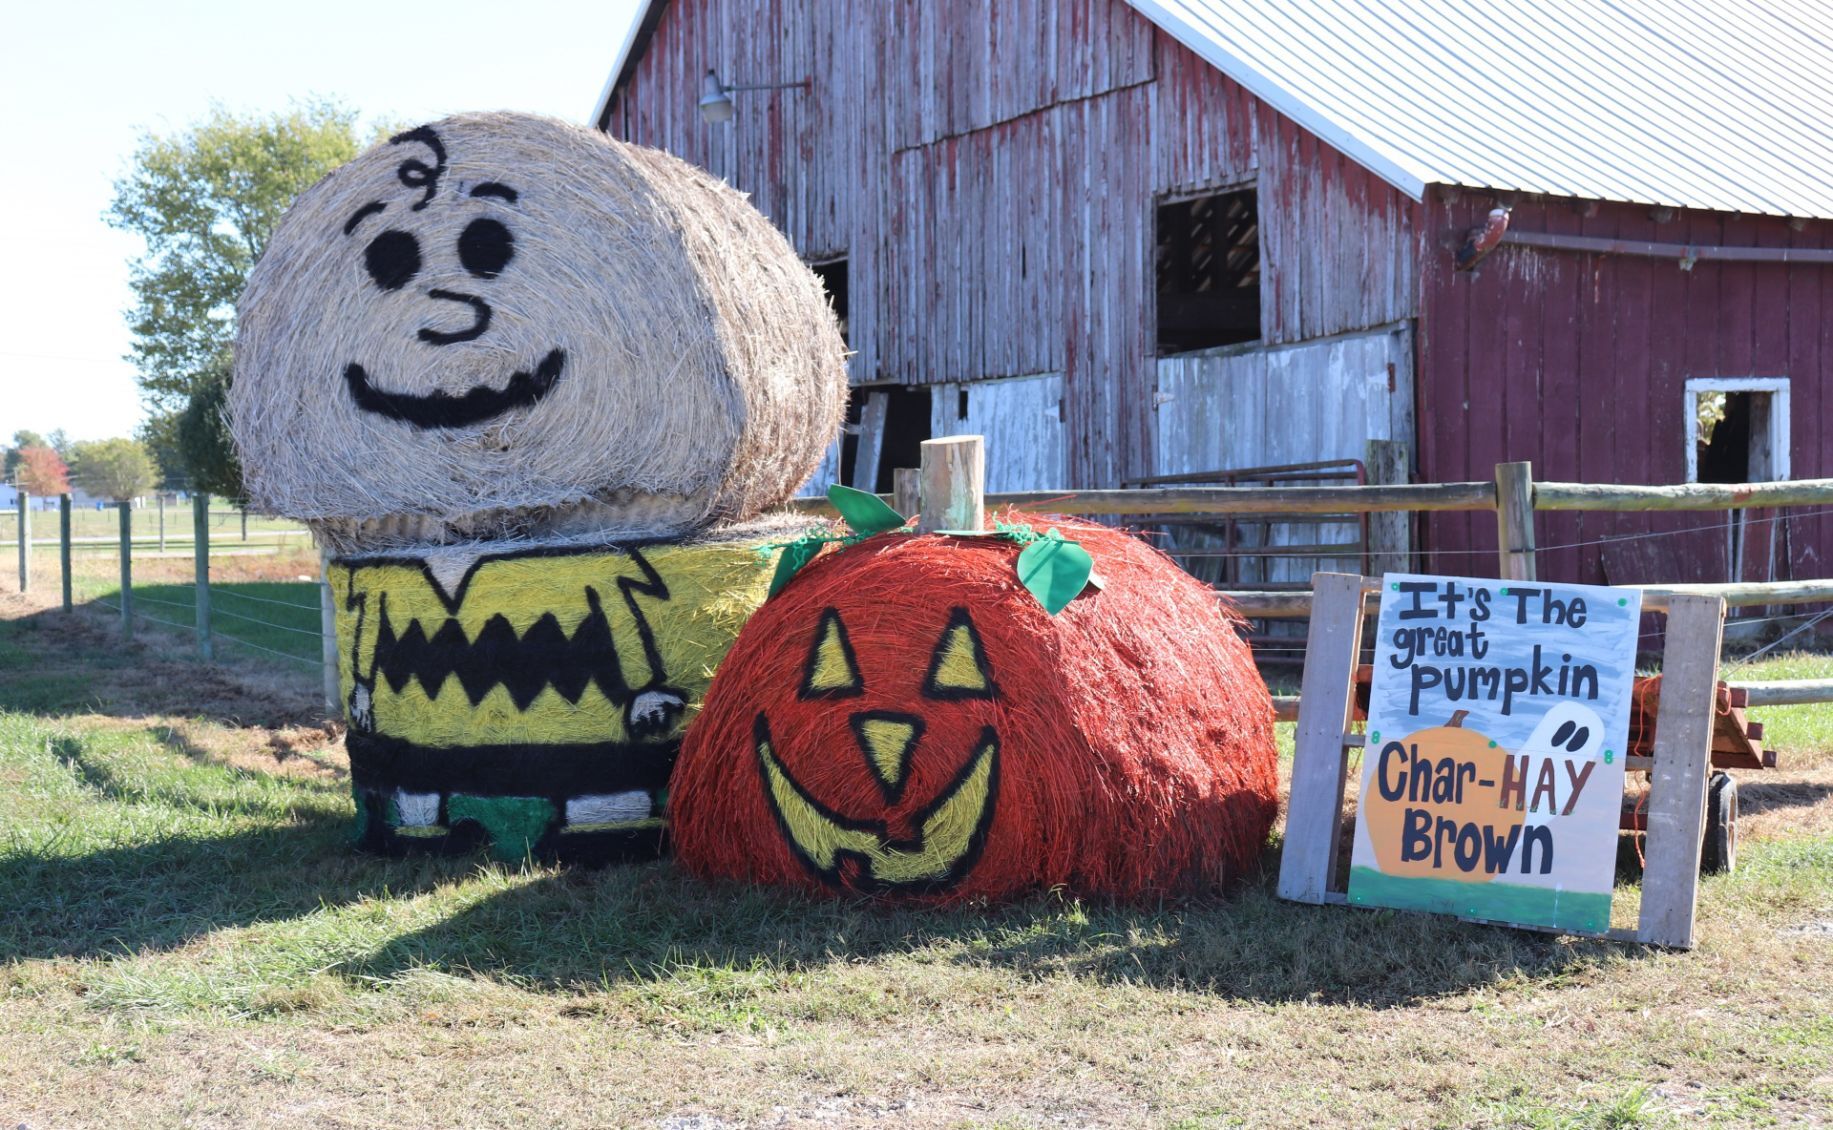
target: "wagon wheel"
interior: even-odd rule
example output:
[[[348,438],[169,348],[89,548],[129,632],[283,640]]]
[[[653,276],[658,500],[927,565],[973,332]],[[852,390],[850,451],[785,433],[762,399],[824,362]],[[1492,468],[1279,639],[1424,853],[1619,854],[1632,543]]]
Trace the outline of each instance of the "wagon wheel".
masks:
[[[1701,858],[1701,872],[1705,874],[1731,873],[1735,868],[1737,849],[1737,826],[1738,804],[1736,782],[1724,771],[1714,771],[1709,781],[1706,808],[1706,826]]]

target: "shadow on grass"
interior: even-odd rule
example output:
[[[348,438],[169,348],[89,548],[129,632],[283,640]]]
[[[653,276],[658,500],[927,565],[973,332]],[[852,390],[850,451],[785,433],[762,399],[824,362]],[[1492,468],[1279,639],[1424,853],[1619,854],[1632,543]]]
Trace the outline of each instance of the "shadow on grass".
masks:
[[[1297,905],[1276,898],[1270,872],[1229,895],[1151,907],[1086,903],[1046,894],[1004,907],[917,909],[693,880],[667,861],[596,871],[569,871],[499,894],[425,929],[398,936],[349,968],[354,974],[385,979],[419,968],[482,973],[538,991],[570,992],[622,985],[751,976],[797,980],[865,960],[906,955],[918,963],[1008,970],[1033,979],[1083,978],[1263,1001],[1318,1000],[1387,1008],[1514,978],[1553,979],[1635,952],[1614,944],[1521,933],[1422,915]]]
[[[22,959],[107,957],[172,950],[223,929],[288,920],[372,897],[403,897],[470,873],[474,864],[410,863],[359,857],[349,847],[348,820],[323,820],[247,831],[219,837],[177,837],[70,856],[0,852],[0,890],[7,893],[6,913],[0,915],[0,963]]]

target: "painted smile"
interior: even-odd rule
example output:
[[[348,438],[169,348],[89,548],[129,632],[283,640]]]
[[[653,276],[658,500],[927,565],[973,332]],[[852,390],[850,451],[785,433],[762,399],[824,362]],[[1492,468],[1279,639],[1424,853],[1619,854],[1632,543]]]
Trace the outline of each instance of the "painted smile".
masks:
[[[774,752],[767,720],[760,712],[755,725],[755,747],[768,805],[800,861],[825,882],[867,891],[889,888],[942,890],[961,878],[976,863],[992,820],[998,789],[998,740],[992,726],[983,730],[979,746],[961,773],[914,820],[920,832],[914,842],[889,839],[884,821],[850,819],[828,809],[789,774]],[[850,858],[859,864],[856,874],[843,878],[842,866]]]
[[[532,372],[516,371],[504,388],[474,387],[459,396],[441,390],[422,395],[388,392],[374,387],[364,367],[352,362],[345,370],[346,386],[359,409],[422,428],[463,427],[488,420],[514,409],[531,406],[543,399],[559,381],[565,362],[565,351],[556,348],[547,353]]]

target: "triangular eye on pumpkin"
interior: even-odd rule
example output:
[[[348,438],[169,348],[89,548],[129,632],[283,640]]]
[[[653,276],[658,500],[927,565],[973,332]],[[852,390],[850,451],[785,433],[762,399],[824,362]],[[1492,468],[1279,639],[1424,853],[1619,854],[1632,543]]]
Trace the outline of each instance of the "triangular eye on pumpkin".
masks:
[[[933,653],[923,688],[924,696],[937,699],[950,700],[996,697],[998,690],[987,662],[980,638],[965,607],[955,607]]]
[[[837,610],[830,608],[822,613],[806,662],[800,692],[801,699],[833,699],[853,697],[863,694],[865,689],[856,654]]]

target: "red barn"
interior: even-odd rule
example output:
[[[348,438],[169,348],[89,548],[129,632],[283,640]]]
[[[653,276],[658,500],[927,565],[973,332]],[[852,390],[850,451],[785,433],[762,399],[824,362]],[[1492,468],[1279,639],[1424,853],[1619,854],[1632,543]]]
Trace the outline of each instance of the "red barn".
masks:
[[[1499,460],[1532,460],[1539,479],[1672,483],[1833,475],[1828,393],[1833,336],[1833,8],[1768,0],[1504,0],[1479,6],[1419,0],[880,0],[648,0],[613,66],[594,120],[614,136],[676,152],[745,190],[828,281],[852,346],[857,426],[824,473],[883,490],[923,437],[968,431],[988,434],[990,490],[1094,487],[1251,467],[1364,458],[1370,440],[1401,444],[1418,481],[1488,480]],[[1726,521],[1720,514],[1541,516],[1542,575],[1596,581],[1757,579],[1821,574],[1833,533],[1818,511]],[[1418,528],[1422,565],[1449,572],[1492,572],[1493,519],[1441,514]]]

